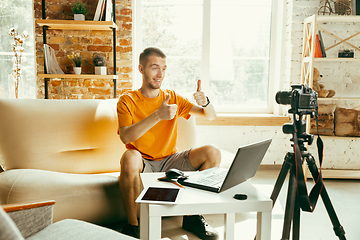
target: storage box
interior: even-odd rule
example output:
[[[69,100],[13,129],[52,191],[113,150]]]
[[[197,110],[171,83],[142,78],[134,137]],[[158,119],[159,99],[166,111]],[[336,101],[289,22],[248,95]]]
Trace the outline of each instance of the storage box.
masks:
[[[320,104],[318,110],[318,117],[319,133],[320,135],[324,135],[333,136],[334,134],[334,129],[335,127],[334,122],[334,118],[336,106],[335,104]],[[317,134],[316,124],[316,120],[315,119],[311,119],[310,124],[310,133],[313,134]]]
[[[349,136],[347,137],[354,136],[360,136],[359,121],[360,123],[360,111],[354,109],[336,108],[335,115],[335,135],[338,136]]]

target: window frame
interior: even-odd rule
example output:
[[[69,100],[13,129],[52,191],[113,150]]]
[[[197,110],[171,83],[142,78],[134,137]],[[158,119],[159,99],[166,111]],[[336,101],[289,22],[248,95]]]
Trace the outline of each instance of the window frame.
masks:
[[[18,35],[22,34],[24,30],[29,34],[29,36],[23,46],[25,50],[22,52],[21,75],[19,85],[19,98],[24,98],[35,99],[37,94],[36,75],[35,43],[35,34],[34,11],[27,13],[24,17],[22,13],[22,9],[15,9],[11,6],[5,9],[9,14],[1,17],[5,19],[8,18],[13,18],[16,20],[16,17],[21,16],[23,17],[20,21],[12,21],[7,27],[5,23],[2,27],[8,30],[1,33],[3,39],[8,38],[11,43],[13,43],[12,37],[9,36],[9,32],[10,28],[15,28]],[[10,88],[15,86],[9,83],[13,81],[12,72],[13,74],[13,69],[2,66],[4,72],[8,72],[7,79],[2,79],[1,88],[3,88],[5,95],[1,95],[0,97],[9,98],[15,98],[15,94]],[[6,41],[1,43],[5,46],[4,50],[0,52],[0,58],[9,58],[9,60],[5,59],[0,60],[13,65],[12,60],[15,56],[10,44],[8,46]],[[24,8],[33,7],[33,1],[22,1],[15,7]]]
[[[239,114],[261,114],[258,116],[263,116],[263,114],[273,114],[277,115],[282,114],[280,106],[275,103],[274,97],[276,92],[281,89],[284,76],[284,52],[285,32],[286,4],[286,0],[272,0],[271,28],[270,35],[270,53],[268,92],[268,108],[256,108],[255,110],[243,109],[231,110],[219,109],[217,108],[218,115],[231,115],[235,116]],[[202,36],[202,58],[201,73],[202,85],[204,92],[209,88],[210,68],[210,30],[211,8],[211,0],[203,0],[203,23],[202,27],[203,31]],[[133,62],[134,70],[133,89],[137,89],[141,87],[142,81],[142,76],[137,69],[138,67],[138,57],[143,49],[142,42],[141,22],[142,4],[142,0],[133,2],[133,12],[134,16],[133,33],[134,44],[133,49]],[[180,3],[185,4],[181,0]]]

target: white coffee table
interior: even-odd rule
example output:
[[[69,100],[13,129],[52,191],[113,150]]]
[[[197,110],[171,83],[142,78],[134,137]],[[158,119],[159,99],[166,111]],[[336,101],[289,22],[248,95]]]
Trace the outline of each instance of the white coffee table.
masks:
[[[271,236],[271,222],[272,200],[259,191],[247,181],[239,185],[221,193],[214,193],[189,187],[185,187],[185,189],[179,204],[175,205],[165,205],[140,203],[140,239],[147,240],[157,240],[161,239],[161,216],[176,216],[202,214],[224,214],[225,220],[224,230],[225,234],[224,239],[229,240],[235,239],[235,213],[248,212],[257,212],[257,240],[270,240]],[[166,182],[157,181],[157,177],[163,177],[165,173],[142,173],[141,177],[144,188],[148,186],[169,186],[174,187],[174,184]],[[248,200],[237,200],[232,197],[237,193],[243,193],[248,196]],[[192,174],[190,172],[186,174]]]

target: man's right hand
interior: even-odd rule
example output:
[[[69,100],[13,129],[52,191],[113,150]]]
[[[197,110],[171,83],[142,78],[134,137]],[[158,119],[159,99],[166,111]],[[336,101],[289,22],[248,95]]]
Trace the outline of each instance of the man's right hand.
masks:
[[[177,110],[177,105],[175,104],[168,104],[170,97],[170,95],[167,95],[166,99],[163,101],[159,109],[157,110],[160,120],[171,120],[175,117]]]
[[[119,129],[120,131],[120,137],[121,141],[125,144],[136,141],[138,139],[142,136],[150,129],[158,123],[159,121],[164,120],[171,120],[175,117],[177,110],[177,105],[175,104],[168,104],[170,98],[169,94],[164,101],[162,103],[159,109],[154,112],[151,115],[144,119],[130,126],[124,126]]]

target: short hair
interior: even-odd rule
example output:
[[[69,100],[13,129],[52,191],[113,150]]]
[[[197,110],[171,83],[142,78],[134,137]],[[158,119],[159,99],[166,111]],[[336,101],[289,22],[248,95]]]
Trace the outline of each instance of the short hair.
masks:
[[[154,55],[162,58],[166,58],[166,56],[160,49],[152,47],[150,47],[145,49],[144,49],[142,53],[141,53],[139,58],[139,62],[142,66],[146,66],[145,65],[147,61],[148,57]]]

